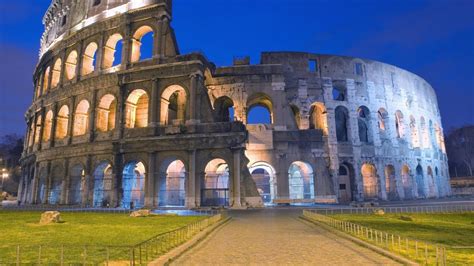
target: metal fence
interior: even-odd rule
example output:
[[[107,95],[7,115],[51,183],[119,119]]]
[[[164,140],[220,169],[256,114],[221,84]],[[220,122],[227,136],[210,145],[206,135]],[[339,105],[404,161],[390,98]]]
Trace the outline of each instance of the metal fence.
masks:
[[[474,204],[470,205],[448,205],[426,206],[412,206],[390,207],[375,207],[353,208],[344,208],[322,209],[312,209],[311,211],[316,213],[328,215],[337,214],[372,214],[376,210],[382,210],[386,213],[449,213],[470,212],[474,211]]]
[[[390,251],[408,258],[419,263],[427,265],[447,265],[448,261],[451,264],[446,246],[426,242],[374,229],[345,221],[338,220],[328,216],[324,215],[325,211],[323,210],[303,210],[303,216],[307,219],[327,225],[355,237]],[[366,210],[373,212],[374,209],[385,209],[383,208],[363,208],[365,212],[352,212],[355,213],[367,213]],[[335,213],[329,210],[328,214],[350,213],[347,208],[345,213],[338,210]],[[392,213],[401,212],[401,210],[397,208],[398,209],[392,209]],[[432,210],[428,208],[422,211]]]
[[[82,245],[83,246],[71,245],[49,245],[31,246],[27,245],[7,246],[0,245],[0,265],[44,264],[53,265],[107,265],[111,264],[128,265],[143,265],[154,260],[167,252],[183,243],[199,232],[225,218],[225,213],[218,213],[218,214],[177,229],[157,235],[147,240],[134,245],[112,246]]]

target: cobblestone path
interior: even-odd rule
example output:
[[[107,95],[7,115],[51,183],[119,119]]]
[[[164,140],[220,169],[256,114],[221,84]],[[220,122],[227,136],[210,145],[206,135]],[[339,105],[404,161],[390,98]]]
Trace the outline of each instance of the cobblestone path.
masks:
[[[260,210],[230,213],[233,218],[231,222],[218,229],[196,246],[177,259],[172,265],[276,265],[393,265],[398,264],[392,260],[335,235],[323,229],[305,224],[297,219],[302,210],[266,209]]]

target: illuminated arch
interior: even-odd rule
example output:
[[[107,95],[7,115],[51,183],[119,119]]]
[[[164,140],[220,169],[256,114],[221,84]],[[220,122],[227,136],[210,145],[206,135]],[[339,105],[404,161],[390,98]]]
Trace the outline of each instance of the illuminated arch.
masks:
[[[51,84],[51,88],[56,88],[58,85],[60,81],[61,70],[62,66],[62,60],[59,58],[55,61],[52,72]]]
[[[154,33],[152,28],[149,26],[144,25],[137,29],[133,35],[132,43],[131,56],[131,62],[137,62],[143,59],[144,59],[142,55],[143,51],[141,50],[142,46],[142,41],[145,36],[149,34],[150,34],[152,37]],[[151,47],[152,49],[153,42],[151,39],[152,44]]]
[[[181,160],[174,158],[167,158],[162,164],[160,168],[160,173],[161,177],[159,185],[159,197],[158,201],[160,206],[185,206],[186,189],[185,191],[186,169],[184,164]]]
[[[65,63],[66,79],[69,80],[73,79],[76,75],[76,71],[78,60],[78,54],[76,50],[74,50],[70,52],[67,58]]]
[[[249,171],[257,187],[257,189],[261,197],[264,204],[272,204],[274,199],[276,199],[277,188],[277,184],[275,175],[276,171],[270,164],[266,162],[261,161],[253,163],[249,168]]]
[[[179,124],[183,124],[185,120],[186,116],[187,95],[185,89],[178,85],[171,85],[164,90],[161,95],[161,111],[160,122],[162,125]]]
[[[314,178],[313,169],[310,164],[300,161],[294,161],[290,166],[288,170],[289,188],[289,193],[290,199],[315,199],[314,182]]]
[[[362,165],[361,172],[363,180],[364,192],[364,198],[367,199],[372,199],[377,198],[378,194],[378,182],[376,168],[373,164],[365,163]]]
[[[75,205],[83,203],[82,202],[82,195],[84,188],[85,176],[85,172],[84,167],[80,164],[79,164],[72,166],[71,171],[69,185],[69,191],[68,195],[69,199],[67,203]]]
[[[50,67],[48,66],[45,71],[43,77],[43,87],[42,94],[43,94],[47,93],[50,87],[49,84]]]
[[[115,128],[116,110],[117,102],[115,97],[111,94],[106,94],[100,99],[97,111],[96,127],[98,131],[104,132],[112,130]]]
[[[225,160],[219,158],[211,160],[206,164],[205,170],[205,174],[203,182],[203,187],[201,193],[202,200],[201,205],[204,206],[229,206],[229,167]]]
[[[47,112],[45,119],[43,131],[43,135],[42,140],[45,142],[49,141],[51,137],[52,126],[53,118],[53,113],[51,110]]]
[[[138,161],[134,161],[126,164],[123,169],[122,178],[122,188],[123,194],[121,202],[122,207],[129,209],[140,208],[144,206],[145,192],[146,169],[144,164]]]
[[[86,134],[89,127],[89,108],[90,106],[88,101],[87,100],[83,100],[81,101],[80,101],[76,108],[74,115],[74,116],[73,136],[78,136]]]
[[[309,128],[312,129],[318,129],[322,130],[323,134],[324,135],[328,135],[327,118],[327,112],[325,107],[323,103],[317,103],[311,104],[310,115],[310,122],[309,120],[310,125]]]
[[[83,75],[87,75],[95,71],[95,60],[96,54],[98,47],[97,43],[93,42],[92,42],[87,45],[87,46],[84,51],[84,52],[82,60],[82,69],[81,74]]]
[[[69,113],[69,108],[67,105],[63,105],[60,109],[57,115],[56,126],[56,130],[55,135],[56,139],[60,139],[65,138],[68,134]]]
[[[117,56],[116,55],[116,51],[120,55],[122,54],[122,48],[123,38],[121,34],[115,33],[109,37],[104,47],[103,59],[102,66],[105,69],[111,68],[111,67],[120,65],[121,63],[121,56]]]
[[[131,92],[128,97],[125,105],[125,128],[140,128],[148,126],[148,116],[149,100],[148,95],[145,90],[140,89],[136,89]]]
[[[399,198],[397,189],[396,180],[396,176],[395,167],[392,165],[386,165],[385,168],[385,185],[387,197],[390,200],[395,200]]]
[[[267,123],[271,124],[274,122],[273,105],[271,97],[263,93],[256,93],[248,98],[247,103],[247,124],[263,124],[267,124]]]
[[[112,183],[113,175],[112,166],[108,161],[103,161],[96,167],[93,176],[94,180],[93,197],[93,207],[106,207],[111,203],[112,191]]]

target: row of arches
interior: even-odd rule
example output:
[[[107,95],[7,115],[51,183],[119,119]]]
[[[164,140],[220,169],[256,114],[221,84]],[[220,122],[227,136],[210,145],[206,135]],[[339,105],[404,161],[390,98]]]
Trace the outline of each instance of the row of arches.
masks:
[[[122,34],[118,33],[113,33],[107,39],[103,45],[103,47],[99,47],[99,42],[94,40],[87,43],[81,51],[77,48],[68,52],[64,58],[60,57],[56,59],[52,65],[46,67],[43,73],[36,81],[36,97],[46,94],[49,90],[57,87],[62,79],[65,81],[73,80],[77,75],[86,76],[96,71],[96,69],[109,69],[118,66],[122,64],[124,49],[124,40]],[[152,58],[154,45],[154,39],[155,31],[151,26],[145,25],[140,27],[134,32],[130,41],[131,51],[127,61],[133,63]],[[99,62],[99,57],[102,60]]]

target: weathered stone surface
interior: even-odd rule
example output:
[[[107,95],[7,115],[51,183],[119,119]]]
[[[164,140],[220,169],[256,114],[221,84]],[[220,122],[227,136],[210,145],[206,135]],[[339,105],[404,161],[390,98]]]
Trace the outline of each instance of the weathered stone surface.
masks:
[[[141,210],[133,211],[130,215],[130,217],[146,217],[151,215],[151,211],[146,209]]]
[[[385,215],[385,213],[383,209],[377,209],[375,210],[374,211],[375,216],[376,215],[380,215],[381,216]]]
[[[47,211],[41,214],[40,224],[43,225],[54,223],[58,223],[61,222],[60,216],[60,212],[56,211]]]

